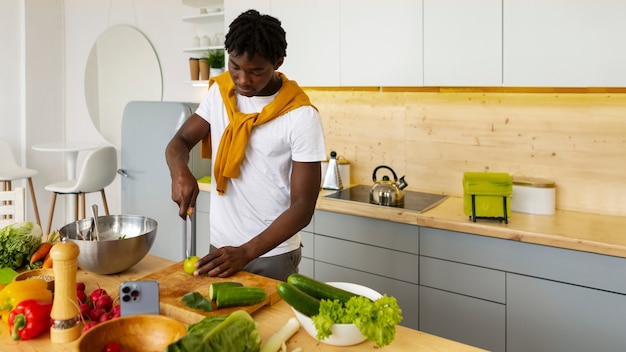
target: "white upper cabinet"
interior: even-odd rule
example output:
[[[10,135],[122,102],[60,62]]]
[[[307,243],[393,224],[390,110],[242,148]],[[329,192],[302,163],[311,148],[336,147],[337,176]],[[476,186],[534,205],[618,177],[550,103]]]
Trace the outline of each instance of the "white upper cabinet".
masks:
[[[262,14],[270,14],[271,8],[270,4],[270,0],[224,0],[224,13],[225,29],[225,33],[228,33],[230,23],[237,17],[242,13],[250,9],[254,9],[258,11]]]
[[[289,78],[296,81],[303,86],[340,86],[340,58],[339,17],[339,4],[337,0],[271,0],[272,14],[281,21],[287,37],[287,56],[283,65],[279,70]]]
[[[626,87],[626,41],[622,38],[626,32],[626,2],[614,0],[505,0],[503,12],[504,65],[503,70],[503,81],[506,86],[605,87]]]
[[[424,86],[500,86],[502,82],[502,0],[424,0]]]
[[[423,64],[422,23],[422,0],[339,0],[340,6],[340,38],[341,86],[421,86],[423,82],[422,68]]]

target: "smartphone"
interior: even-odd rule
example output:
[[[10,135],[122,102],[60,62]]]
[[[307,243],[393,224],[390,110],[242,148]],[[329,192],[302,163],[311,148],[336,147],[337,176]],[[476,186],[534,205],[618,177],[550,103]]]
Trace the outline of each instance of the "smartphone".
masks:
[[[130,281],[121,283],[119,291],[120,303],[120,316],[127,316],[141,314],[160,314],[159,299],[159,286],[157,281],[153,280],[139,280],[137,281]]]

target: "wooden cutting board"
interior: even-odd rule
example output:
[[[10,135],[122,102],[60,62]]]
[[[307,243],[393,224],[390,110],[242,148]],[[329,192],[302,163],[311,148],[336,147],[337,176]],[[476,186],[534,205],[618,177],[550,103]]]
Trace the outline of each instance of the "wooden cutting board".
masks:
[[[236,310],[244,310],[250,313],[254,312],[264,306],[274,304],[281,299],[277,291],[277,285],[281,281],[245,272],[240,272],[228,278],[223,279],[205,276],[192,276],[183,271],[183,262],[179,262],[141,278],[139,280],[155,280],[159,282],[160,304],[160,313],[178,320],[186,324],[193,324],[208,316],[228,314]],[[252,306],[230,307],[217,309],[213,301],[213,311],[207,312],[187,307],[181,299],[184,295],[192,291],[198,292],[208,299],[209,286],[212,282],[233,281],[240,282],[245,286],[265,288],[269,297],[263,302]]]

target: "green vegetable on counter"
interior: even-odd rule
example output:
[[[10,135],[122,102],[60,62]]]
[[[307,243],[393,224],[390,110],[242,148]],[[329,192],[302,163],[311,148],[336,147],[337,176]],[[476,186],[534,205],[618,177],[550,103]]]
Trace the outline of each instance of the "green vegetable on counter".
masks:
[[[212,306],[211,301],[207,300],[204,296],[197,292],[189,292],[182,297],[182,301],[190,308],[202,310],[208,312],[212,312]]]
[[[20,268],[29,263],[29,259],[32,254],[37,248],[41,242],[42,232],[40,226],[32,222],[25,222],[8,225],[0,229],[0,267],[6,267],[14,269]]]
[[[220,317],[208,317],[195,324],[189,325],[187,335],[172,343],[165,350],[165,352],[209,352],[226,351],[259,352],[261,344],[261,338],[256,323],[247,311],[237,310],[228,315],[220,322]]]
[[[353,323],[369,341],[375,341],[379,347],[386,346],[392,342],[395,337],[395,326],[402,321],[402,312],[395,298],[386,295],[374,301],[368,298],[360,296],[353,297],[344,305],[338,300],[328,300],[324,299],[320,300],[319,314],[311,318],[317,330],[317,338],[321,340],[331,335],[330,325],[337,323],[342,324]]]

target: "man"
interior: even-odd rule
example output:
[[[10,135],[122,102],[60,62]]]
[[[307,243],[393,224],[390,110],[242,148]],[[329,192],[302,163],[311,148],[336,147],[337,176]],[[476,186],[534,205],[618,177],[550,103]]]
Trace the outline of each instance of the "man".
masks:
[[[184,218],[193,210],[199,190],[196,180],[187,166],[191,149],[202,140],[203,154],[210,155],[213,164],[210,224],[211,251],[199,260],[194,275],[207,274],[211,276],[227,277],[243,270],[285,281],[289,274],[297,272],[301,256],[299,231],[309,223],[313,214],[319,190],[321,177],[321,160],[326,160],[322,126],[318,112],[295,81],[291,81],[283,74],[276,71],[284,62],[287,44],[281,22],[273,17],[250,10],[243,13],[232,22],[225,38],[225,47],[228,52],[228,72],[210,79],[209,90],[197,110],[178,131],[166,148],[166,158],[172,179],[172,198],[179,206],[179,215]]]

